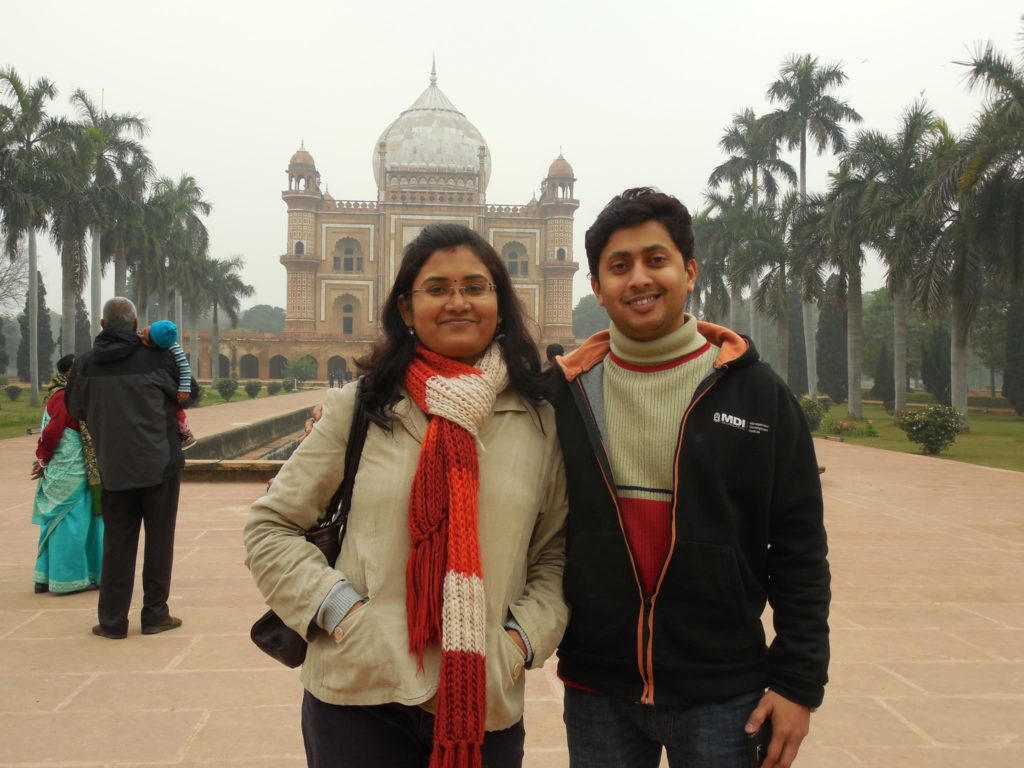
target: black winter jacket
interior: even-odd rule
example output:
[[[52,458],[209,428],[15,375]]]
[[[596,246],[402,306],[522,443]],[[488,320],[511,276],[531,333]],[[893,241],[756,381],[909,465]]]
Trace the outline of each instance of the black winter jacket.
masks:
[[[76,359],[66,390],[65,399],[72,418],[85,420],[95,443],[102,485],[106,490],[116,491],[154,486],[179,472],[184,465],[178,429],[176,402],[178,371],[172,353],[166,350],[144,346],[133,328],[116,326],[105,329],[95,338],[93,348]],[[194,378],[191,383],[193,402],[199,390]]]
[[[654,594],[644,595],[625,536],[610,466],[594,412],[603,413],[603,404],[594,403],[609,342],[605,331],[559,361],[552,397],[565,464],[569,503],[564,593],[571,606],[570,623],[558,651],[560,674],[567,682],[624,700],[653,704],[685,705],[723,700],[768,687],[808,708],[821,704],[829,660],[828,619],[830,583],[820,481],[812,440],[801,409],[785,384],[759,359],[750,341],[716,325],[698,323],[700,332],[722,350],[711,374],[699,386],[687,410],[680,417],[680,437],[672,449],[677,467],[672,507],[672,540],[669,555]],[[771,605],[776,636],[768,648],[760,621],[767,601]]]

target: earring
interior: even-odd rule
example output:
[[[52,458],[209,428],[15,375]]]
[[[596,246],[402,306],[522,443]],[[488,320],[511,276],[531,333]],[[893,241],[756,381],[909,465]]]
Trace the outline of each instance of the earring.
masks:
[[[407,328],[409,336],[416,336],[415,331],[413,326],[408,326]]]

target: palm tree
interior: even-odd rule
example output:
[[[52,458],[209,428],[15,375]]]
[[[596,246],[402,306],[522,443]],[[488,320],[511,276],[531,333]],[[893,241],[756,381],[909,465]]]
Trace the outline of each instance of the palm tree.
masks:
[[[813,142],[819,155],[830,149],[834,152],[841,152],[847,147],[843,122],[861,122],[861,116],[845,102],[834,97],[831,92],[846,82],[847,78],[840,63],[819,64],[817,57],[806,54],[792,56],[783,63],[779,78],[769,86],[766,95],[771,103],[780,102],[784,107],[765,117],[768,130],[787,143],[790,149],[799,148],[800,158],[799,181],[800,202],[806,200],[806,162],[809,137]],[[817,394],[816,350],[814,328],[814,305],[805,298],[803,305],[803,322],[809,386],[813,397]]]
[[[789,311],[787,293],[792,230],[800,204],[796,193],[792,192],[785,194],[774,206],[762,205],[759,215],[752,219],[747,245],[736,253],[736,268],[738,272],[755,276],[756,282],[751,299],[756,302],[758,311],[767,316],[776,323],[777,358],[775,362],[776,370],[780,377],[788,383],[789,357]]]
[[[734,115],[732,124],[724,133],[719,143],[720,147],[729,154],[728,159],[713,170],[707,183],[715,189],[725,180],[733,184],[746,183],[749,176],[751,212],[756,216],[760,206],[760,191],[763,183],[766,199],[770,202],[774,201],[779,191],[776,175],[781,175],[792,185],[797,184],[797,176],[791,165],[778,157],[779,138],[769,131],[764,121],[757,118],[753,110],[748,108]],[[732,290],[730,298],[730,325],[738,330],[738,322],[741,285],[738,290]],[[751,301],[751,325],[750,332],[752,336],[755,314],[755,302]]]
[[[56,141],[53,155],[59,165],[61,182],[54,191],[50,205],[50,238],[60,254],[62,273],[62,338],[66,343],[75,338],[76,300],[81,294],[89,275],[88,248],[88,232],[99,218],[101,210],[111,203],[111,199],[116,193],[112,187],[99,187],[91,184],[90,179],[98,145],[94,135],[78,126],[69,126]]]
[[[48,104],[58,95],[56,87],[44,78],[26,84],[12,67],[0,71],[0,90],[6,100],[0,104],[0,130],[5,136],[4,178],[0,192],[0,213],[6,237],[5,248],[9,258],[14,258],[21,236],[27,236],[29,260],[29,309],[28,316],[30,384],[30,403],[39,406],[38,348],[38,280],[36,231],[44,229],[47,223],[48,202],[45,190],[54,176],[54,167],[47,157],[47,147],[65,127],[64,122],[47,115]]]
[[[921,211],[946,225],[922,265],[917,286],[922,306],[934,300],[944,282],[952,298],[951,361],[951,394],[953,404],[966,420],[966,352],[970,325],[977,310],[983,273],[992,270],[1016,290],[1024,286],[1024,170],[1024,67],[999,52],[991,42],[978,49],[971,61],[959,62],[968,67],[967,85],[972,89],[981,88],[988,98],[982,112],[959,146],[939,145],[939,168],[922,202]]]
[[[158,179],[140,210],[139,221],[132,226],[133,258],[131,266],[136,301],[141,318],[147,309],[149,299],[153,294],[158,295],[161,313],[169,317],[169,298],[179,279],[184,283],[190,265],[198,262],[207,256],[209,239],[207,230],[202,218],[212,212],[212,204],[204,198],[202,189],[191,175],[185,173],[176,181],[166,177]]]
[[[841,171],[849,173],[855,183],[863,187],[859,204],[860,215],[865,218],[865,233],[870,242],[877,247],[886,266],[886,281],[893,300],[894,338],[895,411],[902,414],[907,408],[907,347],[910,288],[915,262],[933,237],[928,234],[935,217],[920,216],[919,202],[927,184],[929,171],[926,163],[930,146],[945,130],[944,125],[922,101],[916,101],[904,111],[899,128],[892,138],[874,131],[861,132],[842,162]]]
[[[709,255],[725,265],[723,275],[729,290],[729,325],[739,332],[739,310],[742,299],[742,290],[752,279],[751,272],[743,267],[747,262],[741,260],[739,253],[749,240],[756,216],[750,205],[752,190],[750,185],[738,182],[732,185],[731,194],[725,195],[710,191],[704,194],[709,207],[708,211],[715,214],[708,222],[705,247]]]
[[[144,138],[148,132],[146,122],[136,115],[109,112],[97,107],[85,92],[79,89],[72,94],[71,103],[78,111],[81,123],[94,143],[94,160],[91,183],[98,187],[116,187],[126,175],[149,176],[151,164],[144,148],[138,140]],[[99,318],[101,302],[101,279],[103,267],[110,261],[110,256],[103,254],[101,233],[112,228],[118,219],[130,215],[130,200],[119,199],[120,209],[100,210],[98,219],[91,227],[91,282],[90,305],[93,336],[99,332]]]
[[[868,217],[862,213],[861,208],[867,185],[861,179],[851,175],[849,167],[841,163],[839,171],[833,173],[828,194],[824,202],[823,235],[827,241],[833,264],[839,270],[840,286],[845,292],[847,315],[847,399],[849,416],[858,419],[862,418],[861,386],[863,366],[863,312],[862,273],[865,244],[872,244],[867,229]]]
[[[211,383],[215,386],[218,379],[219,357],[219,326],[218,309],[223,310],[228,316],[232,327],[237,325],[240,308],[239,299],[251,296],[254,291],[253,287],[243,282],[238,272],[244,265],[244,261],[240,255],[226,259],[212,259],[208,276],[209,295],[212,300],[211,367]]]
[[[729,301],[726,273],[726,265],[725,256],[721,249],[709,246],[718,225],[717,221],[709,215],[711,210],[707,209],[693,214],[693,224],[694,236],[700,264],[696,286],[691,298],[690,312],[699,319],[716,322],[726,314]]]

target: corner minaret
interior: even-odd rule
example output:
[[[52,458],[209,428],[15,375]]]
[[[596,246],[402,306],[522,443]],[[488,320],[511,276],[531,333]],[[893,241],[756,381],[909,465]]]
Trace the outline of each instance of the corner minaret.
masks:
[[[575,343],[572,328],[572,279],[579,266],[573,255],[573,216],[580,203],[574,198],[574,184],[576,180],[572,167],[561,153],[550,165],[546,178],[542,181],[539,205],[542,215],[547,221],[547,236],[542,271],[544,278],[544,315],[542,323],[542,339],[548,343],[557,342]]]
[[[313,332],[315,318],[314,295],[315,277],[320,260],[315,231],[316,216],[323,199],[320,188],[320,175],[316,168],[313,158],[302,143],[290,159],[287,171],[289,187],[281,193],[288,208],[288,240],[285,254],[279,259],[287,270],[286,332]]]

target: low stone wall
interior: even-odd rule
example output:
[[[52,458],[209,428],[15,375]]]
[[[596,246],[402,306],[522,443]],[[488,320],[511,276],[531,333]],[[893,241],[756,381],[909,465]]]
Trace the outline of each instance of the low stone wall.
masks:
[[[300,409],[265,420],[244,425],[228,430],[199,438],[195,444],[187,450],[185,456],[187,462],[194,460],[217,460],[232,459],[248,452],[259,446],[264,445],[301,430],[310,415],[310,407]]]
[[[267,481],[275,477],[284,462],[280,460],[219,460],[187,459],[182,479],[186,482],[256,482]]]

